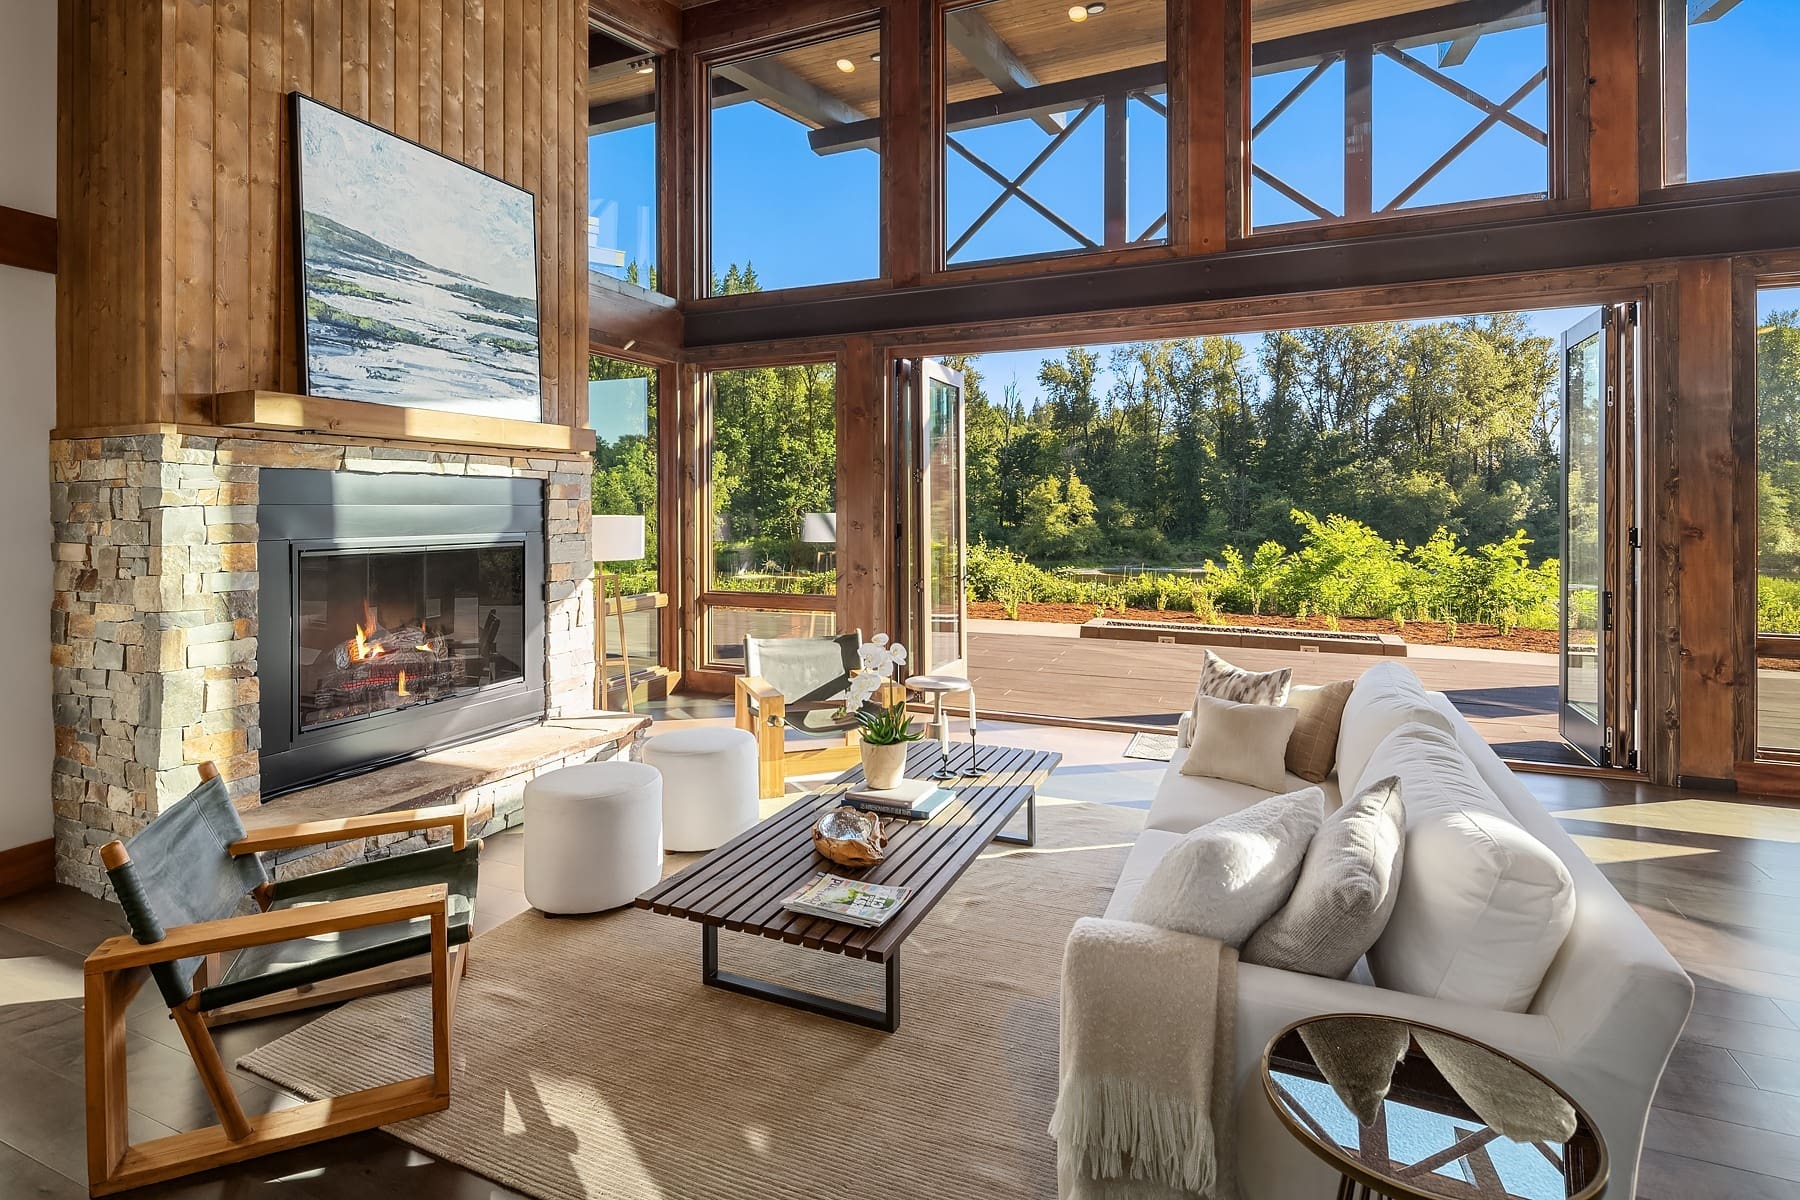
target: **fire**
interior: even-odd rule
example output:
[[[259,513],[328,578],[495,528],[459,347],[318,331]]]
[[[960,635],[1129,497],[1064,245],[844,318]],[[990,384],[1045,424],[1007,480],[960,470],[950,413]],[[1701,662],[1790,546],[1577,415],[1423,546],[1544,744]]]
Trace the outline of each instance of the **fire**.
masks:
[[[370,646],[366,639],[366,631],[362,625],[358,623],[352,647],[351,662],[359,662],[381,656],[384,652],[383,646],[377,644]]]
[[[397,695],[403,697],[411,695],[407,687],[407,671],[401,670],[398,674],[398,680]]]

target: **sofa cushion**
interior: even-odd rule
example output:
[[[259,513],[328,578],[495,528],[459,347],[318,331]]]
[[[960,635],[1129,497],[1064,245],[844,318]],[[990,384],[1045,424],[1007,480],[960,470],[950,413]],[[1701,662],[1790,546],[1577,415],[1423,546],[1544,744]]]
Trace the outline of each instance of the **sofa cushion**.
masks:
[[[1146,828],[1139,836],[1128,855],[1104,914],[1107,919],[1129,920],[1137,897],[1152,870],[1169,849],[1181,842],[1182,834]]]
[[[1286,751],[1286,766],[1289,773],[1315,783],[1323,782],[1335,769],[1342,715],[1353,689],[1354,680],[1342,680],[1322,685],[1291,688],[1286,703],[1298,711],[1299,717]]]
[[[1451,735],[1434,726],[1411,722],[1392,733],[1372,755],[1370,770],[1400,778],[1406,818],[1405,862],[1393,911],[1386,928],[1369,953],[1371,974],[1382,987],[1489,1009],[1525,1012],[1575,919],[1575,892],[1570,873],[1557,855],[1522,829]]]
[[[1292,668],[1281,668],[1266,672],[1255,672],[1235,666],[1206,648],[1203,652],[1202,672],[1198,695],[1241,703],[1278,706],[1285,704],[1290,690]]]
[[[1337,750],[1337,768],[1340,790],[1346,797],[1357,794],[1375,750],[1392,731],[1409,722],[1425,723],[1453,736],[1454,725],[1433,703],[1415,674],[1399,663],[1383,662],[1368,669],[1357,679],[1342,714]]]
[[[1187,749],[1179,748],[1163,775],[1146,817],[1146,828],[1182,834],[1209,822],[1249,807],[1271,795],[1269,790],[1231,781],[1183,773],[1181,767]],[[1325,796],[1327,811],[1337,807],[1338,793],[1335,781],[1328,780],[1318,785]],[[1309,782],[1291,774],[1285,777],[1280,792],[1296,791],[1309,786]]]
[[[1233,702],[1202,695],[1196,697],[1190,744],[1179,768],[1183,773],[1230,780],[1262,788],[1267,792],[1279,792],[1286,777],[1285,750],[1299,716],[1297,710],[1285,707]]]
[[[1396,902],[1405,846],[1405,821],[1399,779],[1389,776],[1375,782],[1327,817],[1308,848],[1293,893],[1280,910],[1254,933],[1244,947],[1243,961],[1337,979],[1345,978],[1383,932]]]
[[[1140,888],[1131,910],[1131,920],[1218,940],[1237,948],[1286,901],[1294,885],[1307,847],[1323,819],[1324,799],[1318,788],[1308,788],[1274,797],[1187,833],[1163,854]]]

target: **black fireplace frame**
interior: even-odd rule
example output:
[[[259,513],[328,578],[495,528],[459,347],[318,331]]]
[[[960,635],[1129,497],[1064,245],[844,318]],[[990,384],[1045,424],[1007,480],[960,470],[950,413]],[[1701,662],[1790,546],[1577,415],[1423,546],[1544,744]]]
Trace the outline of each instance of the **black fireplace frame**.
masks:
[[[541,721],[545,714],[545,492],[540,480],[479,477],[360,473],[278,468],[260,472],[258,514],[258,667],[261,712],[260,791],[265,801],[300,788],[361,773],[447,747]],[[484,687],[474,694],[301,730],[299,711],[299,673],[295,670],[301,554],[318,551],[467,549],[521,545],[525,568],[524,677]]]

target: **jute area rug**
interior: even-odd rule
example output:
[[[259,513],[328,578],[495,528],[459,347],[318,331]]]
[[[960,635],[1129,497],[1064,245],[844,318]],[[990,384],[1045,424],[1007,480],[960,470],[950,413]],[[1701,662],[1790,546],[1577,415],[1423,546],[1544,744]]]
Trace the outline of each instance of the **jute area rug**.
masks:
[[[548,1198],[791,1200],[822,1195],[871,1200],[1055,1197],[1055,1151],[1047,1132],[1056,1083],[1061,948],[1075,919],[1101,912],[1143,815],[1122,808],[1040,799],[1037,848],[994,847],[972,867],[902,946],[900,1030],[886,1034],[700,985],[699,925],[638,910],[557,921],[526,913],[476,940],[456,1013],[453,1100],[446,1112],[389,1127],[403,1141],[523,1193]],[[414,990],[354,1001],[245,1057],[239,1065],[310,1098],[421,1074],[430,1069],[426,993]],[[721,966],[875,1002],[881,977],[870,966],[757,938],[721,937]]]

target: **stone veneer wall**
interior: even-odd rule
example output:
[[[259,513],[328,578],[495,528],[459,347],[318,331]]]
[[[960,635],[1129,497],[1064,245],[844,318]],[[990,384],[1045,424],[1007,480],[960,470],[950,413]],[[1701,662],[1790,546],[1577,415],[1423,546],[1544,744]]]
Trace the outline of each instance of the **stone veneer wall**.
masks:
[[[115,838],[128,837],[197,784],[199,763],[215,760],[241,808],[259,801],[260,706],[256,674],[258,479],[262,467],[540,478],[546,480],[546,692],[551,718],[592,711],[594,681],[590,458],[581,456],[403,448],[310,437],[302,441],[163,433],[51,442],[54,585],[52,651],[56,754],[52,783],[58,880],[99,896],[108,889],[98,847]]]

